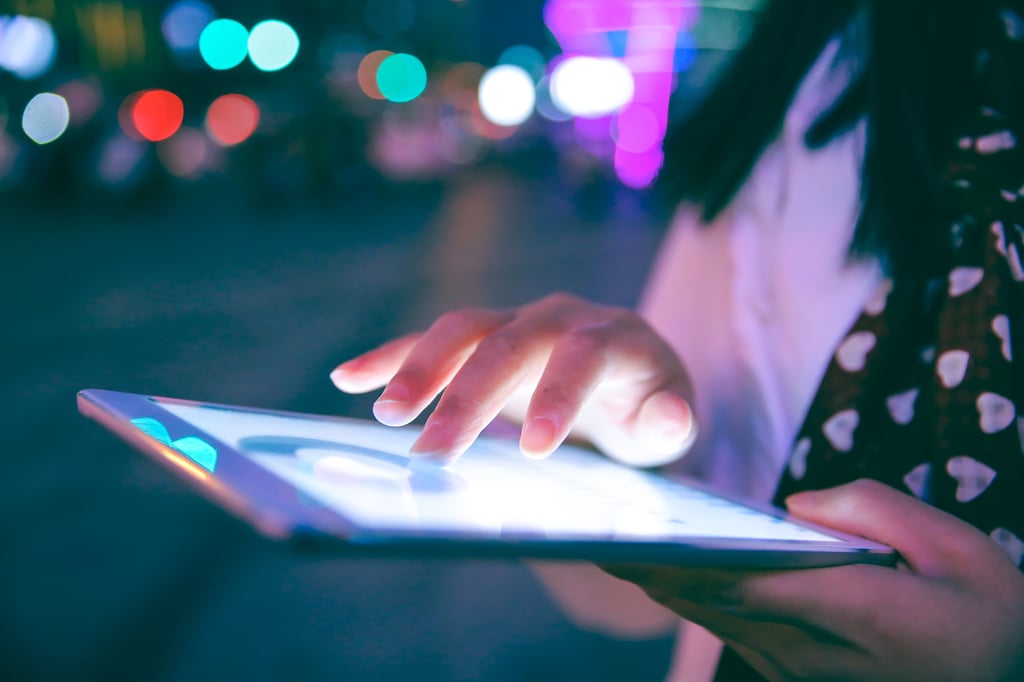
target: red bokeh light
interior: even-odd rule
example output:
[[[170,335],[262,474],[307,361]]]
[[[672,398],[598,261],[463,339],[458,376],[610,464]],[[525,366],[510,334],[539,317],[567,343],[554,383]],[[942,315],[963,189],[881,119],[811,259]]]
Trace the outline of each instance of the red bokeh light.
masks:
[[[260,116],[258,105],[251,98],[238,94],[227,94],[216,99],[207,110],[205,122],[207,131],[214,140],[224,146],[229,146],[238,144],[249,138],[257,128]]]
[[[361,61],[357,70],[357,80],[364,94],[373,99],[381,100],[385,99],[383,94],[380,91],[376,79],[378,69],[383,61],[394,53],[387,50],[376,50],[366,55]]]
[[[176,133],[182,124],[184,116],[184,107],[181,99],[173,93],[165,90],[149,90],[131,96],[125,104],[130,107],[130,120],[135,132],[144,139],[155,142],[167,139]]]

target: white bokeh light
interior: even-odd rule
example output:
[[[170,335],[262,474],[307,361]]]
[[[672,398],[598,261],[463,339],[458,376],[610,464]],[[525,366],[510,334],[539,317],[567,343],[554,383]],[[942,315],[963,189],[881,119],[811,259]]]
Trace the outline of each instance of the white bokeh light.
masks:
[[[248,40],[248,50],[251,61],[260,71],[278,71],[291,64],[297,55],[300,45],[299,37],[293,28],[287,23],[277,20],[266,20],[255,25],[250,33]]]
[[[506,64],[492,68],[485,73],[480,82],[478,96],[481,112],[492,123],[502,126],[517,126],[526,121],[533,112],[536,101],[536,92],[533,79],[525,69],[514,65]]]
[[[56,37],[50,24],[41,18],[24,16],[0,16],[0,67],[23,79],[32,79],[45,73],[54,63],[57,51]]]
[[[22,119],[22,127],[26,135],[32,140],[40,145],[49,143],[59,138],[67,129],[70,118],[69,108],[66,100],[59,95],[52,93],[40,93],[33,97],[26,106]]]
[[[613,58],[571,57],[559,63],[552,72],[550,89],[552,100],[559,109],[575,116],[594,118],[618,112],[632,100],[634,92],[634,83],[632,74],[622,61]]]

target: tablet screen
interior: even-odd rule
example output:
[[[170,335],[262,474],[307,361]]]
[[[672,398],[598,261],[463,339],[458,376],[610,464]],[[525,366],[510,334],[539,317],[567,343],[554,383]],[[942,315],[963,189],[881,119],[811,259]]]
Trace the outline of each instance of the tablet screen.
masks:
[[[524,458],[514,441],[482,437],[456,462],[446,467],[411,460],[407,454],[419,431],[411,428],[389,428],[369,422],[261,412],[229,407],[158,401],[161,407],[227,445],[289,483],[314,502],[328,507],[363,529],[415,534],[467,534],[498,538],[678,540],[688,538],[710,538],[835,543],[841,540],[764,512],[723,499],[686,484],[656,474],[624,467],[584,449],[564,446],[541,462]],[[216,471],[216,451],[189,453],[186,448],[179,448],[209,470]]]

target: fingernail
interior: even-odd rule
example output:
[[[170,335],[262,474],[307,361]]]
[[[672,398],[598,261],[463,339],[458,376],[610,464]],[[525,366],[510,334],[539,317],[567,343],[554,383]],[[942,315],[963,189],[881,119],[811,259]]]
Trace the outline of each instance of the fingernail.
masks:
[[[791,494],[783,500],[787,509],[791,509],[799,507],[813,507],[820,501],[821,495],[816,491],[803,491]]]
[[[350,388],[348,371],[343,366],[339,366],[330,373],[329,377],[331,381],[335,386],[337,388],[342,391],[346,391]]]
[[[408,405],[409,395],[409,390],[400,384],[389,384],[374,404],[373,411],[375,418],[387,425],[398,426],[406,424],[413,419]]]
[[[439,421],[428,422],[423,431],[410,448],[410,455],[419,458],[435,460],[450,458],[454,453],[454,434],[447,424]]]
[[[555,446],[556,428],[555,423],[547,417],[536,417],[529,420],[524,426],[520,441],[520,448],[525,456],[537,459],[546,457]]]

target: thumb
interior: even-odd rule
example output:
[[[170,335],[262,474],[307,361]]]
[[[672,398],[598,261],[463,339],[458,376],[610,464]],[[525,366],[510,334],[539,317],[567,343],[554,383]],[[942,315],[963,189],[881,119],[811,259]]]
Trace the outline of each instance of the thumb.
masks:
[[[652,454],[652,459],[661,460],[659,464],[673,461],[687,451],[695,439],[697,432],[696,421],[690,404],[677,393],[669,390],[663,390],[649,396],[639,408],[632,425],[633,436]]]
[[[604,411],[596,410],[582,413],[578,424],[580,432],[584,434],[603,452],[615,460],[633,467],[651,467],[662,466],[678,459],[686,453],[696,437],[697,429],[696,420],[688,402],[677,393],[669,390],[661,390],[647,397],[640,405],[633,417],[627,421],[616,419]]]
[[[932,576],[946,576],[957,566],[967,566],[978,557],[978,552],[990,552],[988,538],[966,523],[909,495],[873,480],[863,479],[829,489],[796,493],[786,498],[786,506],[794,516],[853,535],[894,547],[914,573]]]

